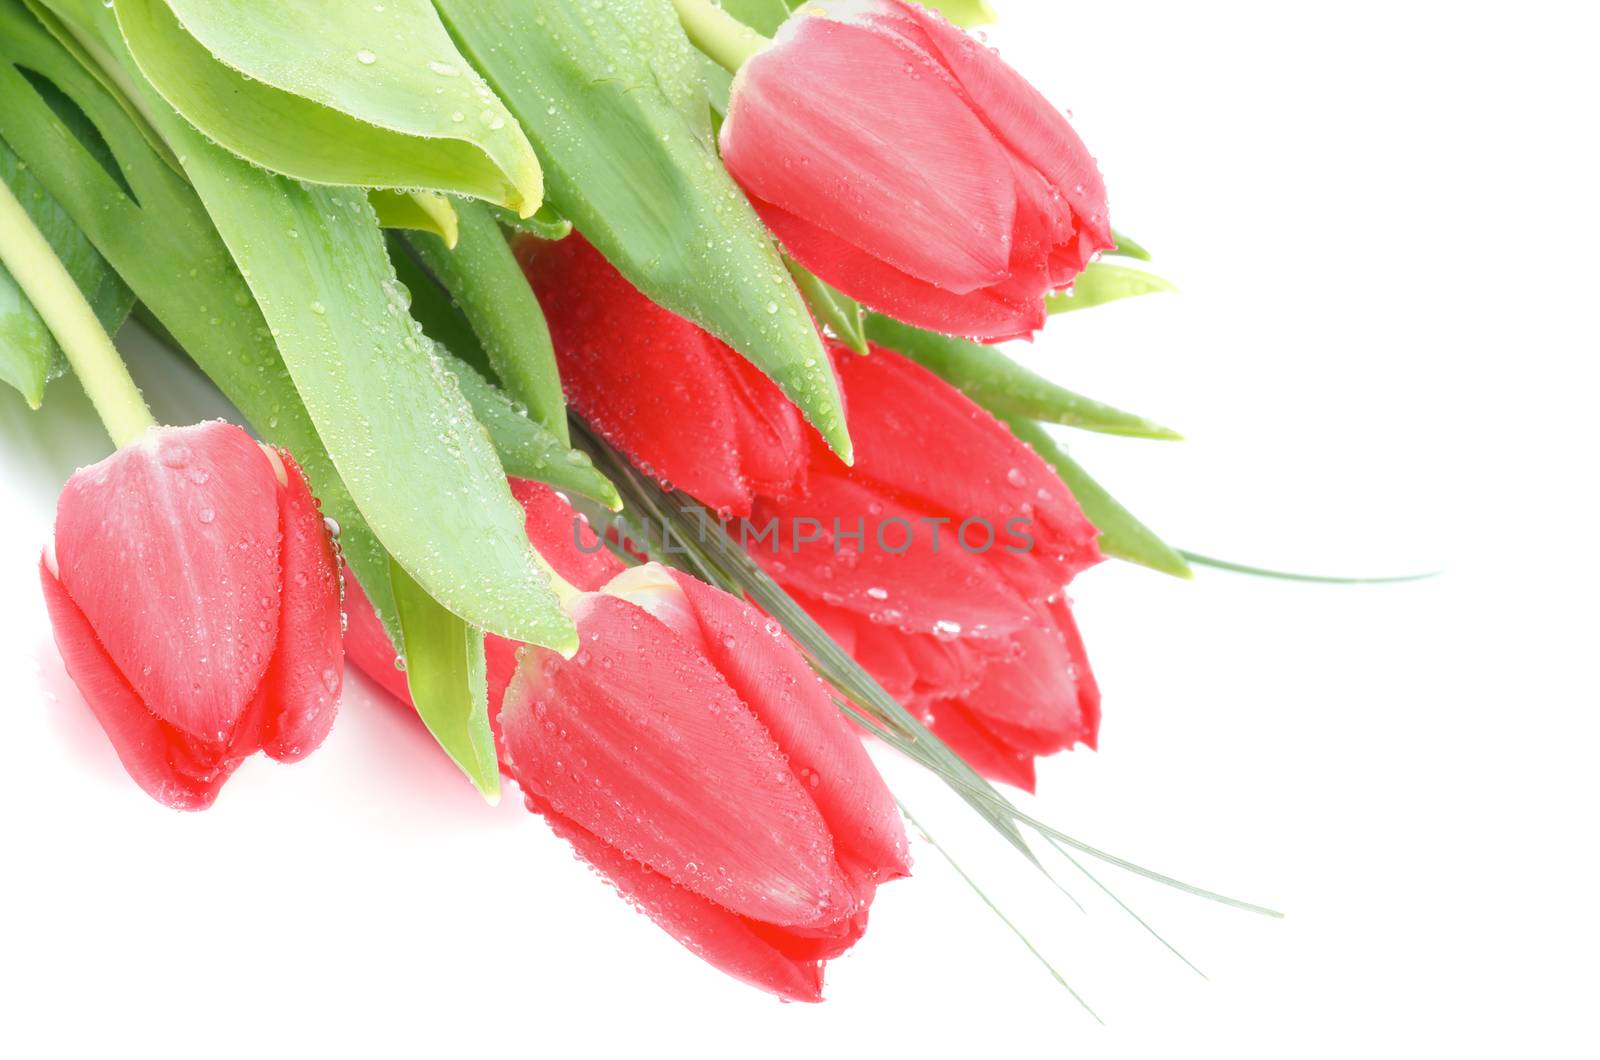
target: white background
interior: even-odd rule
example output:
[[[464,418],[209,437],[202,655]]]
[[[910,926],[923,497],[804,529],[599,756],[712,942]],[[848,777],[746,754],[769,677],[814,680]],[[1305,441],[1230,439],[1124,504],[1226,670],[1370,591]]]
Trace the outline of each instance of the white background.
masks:
[[[1593,26],[1579,5],[996,2],[1006,22],[991,38],[1065,108],[1103,163],[1117,225],[1148,244],[1183,291],[1060,319],[1026,356],[1066,384],[1186,430],[1185,445],[1073,436],[1074,451],[1131,507],[1180,545],[1268,565],[1367,574],[1447,566],[1443,579],[1393,588],[1314,588],[1207,574],[1188,584],[1112,564],[1083,576],[1075,595],[1107,700],[1102,749],[1046,764],[1036,813],[1091,841],[1187,879],[1287,910],[1280,923],[1220,908],[1109,869],[1100,875],[1210,975],[1197,979],[1065,866],[1061,878],[1089,909],[1082,914],[907,766],[881,757],[892,784],[1107,1021],[1088,1018],[926,844],[917,845],[917,875],[882,892],[864,943],[830,968],[826,1004],[787,1007],[706,969],[602,886],[513,799],[487,810],[408,719],[356,677],[325,748],[292,769],[252,760],[205,815],[164,811],[132,786],[64,676],[49,640],[33,566],[61,480],[105,451],[73,383],[54,384],[40,416],[0,394],[0,583],[7,696],[0,765],[5,1053],[17,1056],[153,1042],[172,1054],[317,1052],[389,1055],[555,1054],[1152,1056],[1593,1055],[1595,622],[1594,388],[1596,305]],[[136,351],[134,365],[162,416],[182,422],[220,408],[162,356]]]

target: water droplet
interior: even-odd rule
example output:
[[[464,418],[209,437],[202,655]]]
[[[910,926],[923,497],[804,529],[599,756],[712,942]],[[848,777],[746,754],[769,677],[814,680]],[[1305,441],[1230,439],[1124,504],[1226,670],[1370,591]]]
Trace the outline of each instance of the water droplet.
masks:
[[[459,76],[460,72],[459,68],[444,62],[433,61],[428,64],[428,69],[439,76],[448,77],[454,77]]]
[[[870,587],[865,591],[867,596],[873,600],[882,601],[887,600],[889,596],[888,591],[881,587]]]
[[[377,56],[372,52],[368,50],[361,50],[356,53],[357,60],[364,65],[369,65],[376,62]]]
[[[1020,488],[1027,484],[1027,479],[1023,472],[1018,468],[1011,468],[1006,475],[1007,480],[1012,486]]]
[[[215,518],[215,511],[210,507],[200,508],[197,514],[198,521],[203,524],[209,524],[213,522]]]

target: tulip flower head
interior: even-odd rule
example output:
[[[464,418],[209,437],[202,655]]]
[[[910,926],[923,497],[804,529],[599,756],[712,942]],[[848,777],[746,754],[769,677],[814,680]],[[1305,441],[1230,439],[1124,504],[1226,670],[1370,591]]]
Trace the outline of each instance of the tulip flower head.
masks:
[[[820,1001],[823,962],[846,951],[862,935],[877,885],[909,872],[904,833],[895,804],[857,739],[820,682],[777,624],[734,597],[654,563],[618,574],[601,592],[583,595],[574,610],[582,645],[572,660],[542,649],[529,649],[506,693],[501,718],[507,771],[522,786],[530,808],[542,814],[629,899],[695,952],[725,972],[791,1000]]]
[[[583,592],[569,605],[581,637],[574,657],[489,637],[486,649],[490,706],[503,772],[517,781],[528,804],[628,899],[685,946],[726,973],[790,1000],[820,1000],[824,962],[848,950],[862,935],[877,886],[910,871],[905,836],[894,800],[825,688],[778,625],[733,596],[655,564],[625,569],[554,490],[513,479],[513,493],[524,506],[530,540],[558,575]],[[402,698],[407,698],[381,625],[353,586],[347,642],[352,661]]]
[[[58,501],[54,542],[41,560],[41,578],[55,638],[70,674],[133,779],[156,800],[177,809],[203,810],[242,761],[259,750],[280,761],[295,761],[319,746],[334,718],[342,680],[340,579],[333,541],[300,469],[287,452],[257,444],[239,428],[219,421],[180,428],[155,427],[67,482]]]
[[[758,52],[738,70],[720,139],[724,162],[787,251],[820,278],[873,309],[932,330],[991,341],[1030,335],[1045,324],[1044,295],[1067,287],[1097,252],[1113,248],[1104,184],[1093,159],[1067,121],[1040,93],[988,48],[935,13],[906,0],[839,0],[803,8],[779,30],[772,46]]]

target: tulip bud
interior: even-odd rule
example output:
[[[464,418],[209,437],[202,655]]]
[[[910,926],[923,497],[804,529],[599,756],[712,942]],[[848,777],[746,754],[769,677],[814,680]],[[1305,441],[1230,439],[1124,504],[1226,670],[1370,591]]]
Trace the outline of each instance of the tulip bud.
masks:
[[[41,578],[55,637],[68,671],[134,780],[158,801],[178,809],[204,809],[242,760],[259,750],[278,760],[294,761],[319,746],[333,720],[342,680],[340,581],[333,543],[301,471],[287,453],[258,446],[240,428],[219,421],[181,428],[157,428],[68,480],[58,501],[54,545],[41,560]]]
[[[506,694],[501,716],[507,772],[523,787],[530,808],[543,815],[648,915],[722,970],[792,1000],[820,1000],[822,963],[845,951],[861,936],[876,886],[909,871],[904,835],[893,800],[829,695],[778,626],[736,598],[650,563],[620,576],[574,608],[582,646],[571,660],[538,648],[528,651]]]
[[[724,162],[787,251],[805,267],[862,304],[923,328],[990,341],[1029,335],[1045,324],[1044,294],[1067,287],[1098,251],[1113,247],[1104,186],[1094,161],[1064,117],[997,55],[935,13],[905,0],[840,0],[808,6],[782,26],[772,46],[754,55],[739,69],[720,136]]]
[[[524,505],[530,540],[558,574],[583,591],[570,606],[581,640],[574,657],[488,638],[490,709],[504,772],[523,788],[526,802],[627,898],[688,948],[724,972],[791,1000],[820,1000],[823,962],[846,951],[862,935],[877,886],[910,870],[904,832],[894,801],[830,695],[778,624],[728,594],[653,563],[625,570],[549,488],[513,480],[513,492]],[[352,660],[405,699],[393,665],[394,652],[365,599],[355,590],[347,639]]]

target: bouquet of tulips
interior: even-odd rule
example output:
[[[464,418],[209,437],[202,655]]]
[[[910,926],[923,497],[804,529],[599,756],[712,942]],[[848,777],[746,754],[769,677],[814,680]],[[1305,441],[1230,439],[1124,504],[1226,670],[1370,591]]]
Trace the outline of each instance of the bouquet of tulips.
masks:
[[[0,375],[37,409],[50,379],[70,367],[117,449],[66,482],[38,571],[62,659],[132,780],[166,807],[200,811],[256,752],[289,762],[313,752],[334,723],[347,659],[404,703],[485,798],[497,799],[503,779],[625,897],[708,963],[786,999],[819,1000],[825,963],[861,939],[877,887],[910,872],[903,814],[864,747],[881,743],[931,770],[1031,861],[1029,836],[1155,877],[1023,812],[996,784],[1032,790],[1036,758],[1096,742],[1101,700],[1066,591],[1075,575],[1109,556],[1185,576],[1189,564],[1097,486],[1044,424],[1160,439],[1172,431],[1036,377],[993,344],[1036,334],[1053,315],[1167,287],[1153,274],[1100,257],[1149,258],[1111,226],[1101,174],[1065,117],[967,28],[990,14],[983,0],[722,0],[0,0]],[[156,424],[109,338],[131,317],[206,373],[248,423]]]

